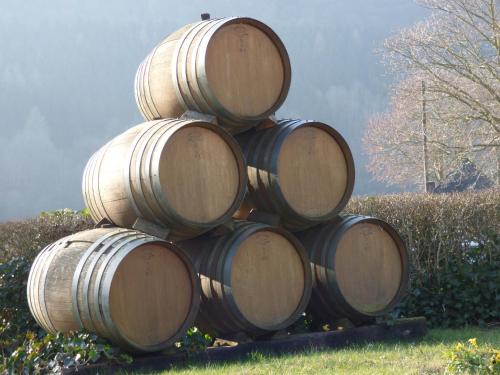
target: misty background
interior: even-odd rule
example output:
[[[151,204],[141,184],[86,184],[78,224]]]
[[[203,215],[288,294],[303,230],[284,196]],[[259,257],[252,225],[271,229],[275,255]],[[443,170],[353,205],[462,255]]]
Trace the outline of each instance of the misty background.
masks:
[[[335,0],[281,1],[259,0],[240,2],[225,0],[179,2],[160,0],[143,1],[115,0],[102,1],[92,0],[29,0],[25,1],[1,0],[0,8],[0,221],[28,217],[45,210],[64,208],[80,209],[84,207],[81,190],[81,176],[88,158],[108,140],[130,127],[142,121],[134,100],[133,83],[135,72],[140,62],[160,40],[183,25],[200,20],[200,13],[207,12],[213,17],[232,16],[249,16],[267,23],[282,39],[288,51],[292,66],[292,83],[287,100],[277,115],[281,117],[319,120],[332,125],[343,134],[350,146],[356,162],[355,195],[389,193],[388,188],[373,181],[364,168],[366,157],[363,153],[361,139],[368,119],[373,113],[383,111],[388,101],[388,88],[391,81],[374,50],[392,33],[423,18],[426,12],[410,0]]]

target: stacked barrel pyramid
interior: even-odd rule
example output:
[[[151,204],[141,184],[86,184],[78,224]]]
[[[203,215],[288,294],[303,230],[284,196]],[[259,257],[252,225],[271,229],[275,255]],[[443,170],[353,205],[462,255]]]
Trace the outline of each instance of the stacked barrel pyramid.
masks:
[[[158,44],[137,69],[135,84],[136,102],[146,121],[113,138],[92,156],[85,168],[82,187],[85,201],[97,228],[71,235],[43,249],[32,266],[28,286],[28,300],[33,316],[47,332],[88,329],[133,352],[160,351],[178,340],[192,324],[213,336],[227,338],[268,336],[293,324],[306,310],[325,323],[345,319],[359,325],[391,310],[403,296],[408,276],[408,255],[399,235],[387,223],[371,217],[339,215],[351,196],[354,183],[354,162],[346,140],[331,126],[320,122],[294,119],[278,120],[273,115],[287,97],[292,73],[286,49],[277,35],[261,21],[242,17],[207,19],[183,27]]]

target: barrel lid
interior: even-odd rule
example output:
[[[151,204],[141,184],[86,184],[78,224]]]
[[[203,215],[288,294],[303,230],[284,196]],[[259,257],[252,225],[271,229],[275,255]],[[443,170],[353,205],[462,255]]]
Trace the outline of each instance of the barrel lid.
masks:
[[[361,221],[348,228],[343,234],[338,243],[334,259],[335,265],[335,276],[337,284],[344,298],[353,308],[362,313],[372,315],[385,309],[393,302],[401,287],[404,275],[404,265],[399,245],[394,237],[380,225],[375,222],[367,222]]]
[[[240,244],[233,258],[230,278],[232,295],[237,306],[244,317],[253,324],[263,329],[272,329],[286,321],[296,312],[304,297],[306,285],[305,265],[295,245],[283,235],[277,232],[269,230],[260,230],[250,235]]]
[[[281,42],[275,33],[261,22],[247,18],[235,18],[224,22],[211,37],[205,56],[205,65],[206,77],[211,91],[223,108],[235,116],[244,118],[261,117],[281,103],[288,91],[290,75],[288,56]]]
[[[110,288],[109,301],[109,311],[116,328],[126,341],[133,343],[135,347],[142,347],[147,348],[162,344],[178,334],[190,315],[193,302],[193,295],[192,272],[176,252],[162,244],[150,243],[138,247],[127,254],[121,261],[113,276]]]
[[[209,223],[217,220],[227,213],[238,198],[240,191],[240,168],[237,157],[230,145],[222,135],[210,129],[212,125],[207,123],[203,126],[199,125],[185,126],[171,135],[160,156],[159,169],[160,184],[170,207],[179,215],[186,220],[197,223]]]
[[[320,218],[333,212],[344,200],[346,193],[349,189],[349,166],[343,150],[333,133],[329,132],[325,124],[312,122],[296,128],[288,135],[282,144],[278,155],[277,174],[279,185],[284,197],[293,210],[302,215],[311,219]]]

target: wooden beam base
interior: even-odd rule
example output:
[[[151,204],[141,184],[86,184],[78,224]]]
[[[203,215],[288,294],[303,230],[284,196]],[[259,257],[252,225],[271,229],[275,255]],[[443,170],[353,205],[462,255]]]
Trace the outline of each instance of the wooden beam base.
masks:
[[[93,374],[111,374],[121,371],[158,371],[167,370],[174,366],[180,366],[195,362],[223,362],[237,360],[248,357],[249,354],[256,351],[268,354],[275,354],[291,353],[310,350],[314,348],[319,349],[338,348],[357,343],[393,340],[414,340],[423,337],[426,332],[426,320],[422,317],[397,320],[393,325],[379,324],[326,332],[317,332],[302,334],[296,334],[274,339],[242,343],[231,346],[211,347],[202,352],[190,355],[185,354],[167,355],[154,354],[135,358],[132,364],[123,366],[107,363],[90,365],[77,368],[65,369],[60,372],[65,375],[74,374],[82,375]]]

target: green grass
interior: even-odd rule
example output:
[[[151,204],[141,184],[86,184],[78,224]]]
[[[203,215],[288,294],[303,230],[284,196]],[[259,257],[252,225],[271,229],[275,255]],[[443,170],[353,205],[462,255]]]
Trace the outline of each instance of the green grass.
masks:
[[[476,337],[480,346],[500,347],[500,329],[485,330],[476,328],[454,330],[450,329],[431,329],[424,338],[414,343],[409,342],[370,343],[362,345],[355,345],[335,350],[310,350],[306,352],[278,356],[268,355],[260,353],[253,353],[245,360],[216,364],[194,363],[156,374],[180,374],[185,375],[194,374],[198,375],[219,374],[352,374],[360,375],[377,374],[443,374],[447,362],[442,353],[451,350],[459,340],[463,342],[470,338]],[[147,373],[133,373],[137,375]]]

